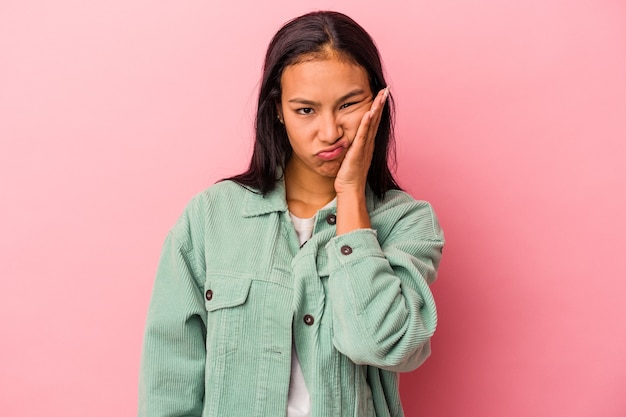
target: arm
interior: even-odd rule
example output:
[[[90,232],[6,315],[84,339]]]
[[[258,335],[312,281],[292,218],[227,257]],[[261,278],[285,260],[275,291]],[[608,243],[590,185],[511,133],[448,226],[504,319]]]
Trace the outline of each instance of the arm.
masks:
[[[202,290],[197,278],[203,276],[202,267],[190,246],[191,238],[183,239],[177,237],[175,231],[184,236],[186,229],[191,236],[188,216],[184,215],[165,241],[155,282],[147,320],[140,374],[139,397],[139,417],[161,417],[200,416],[202,412],[204,389],[206,314]]]
[[[437,321],[435,304],[428,285],[435,279],[443,245],[443,235],[431,207],[427,203],[408,201],[389,210],[394,211],[406,211],[380,243],[376,231],[369,229],[361,229],[333,238],[327,246],[331,276],[329,280],[333,318],[333,338],[336,348],[356,363],[370,365],[393,371],[410,371],[419,366],[430,354],[429,340],[435,330]]]

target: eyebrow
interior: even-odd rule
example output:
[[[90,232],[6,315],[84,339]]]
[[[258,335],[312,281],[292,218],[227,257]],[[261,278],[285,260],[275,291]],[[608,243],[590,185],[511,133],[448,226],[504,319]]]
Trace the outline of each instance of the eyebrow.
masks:
[[[338,99],[337,102],[341,102],[362,94],[365,92],[363,89],[355,89],[346,94]],[[314,106],[319,105],[320,103],[310,100],[303,98],[297,97],[292,99],[288,100],[289,103],[295,103]]]

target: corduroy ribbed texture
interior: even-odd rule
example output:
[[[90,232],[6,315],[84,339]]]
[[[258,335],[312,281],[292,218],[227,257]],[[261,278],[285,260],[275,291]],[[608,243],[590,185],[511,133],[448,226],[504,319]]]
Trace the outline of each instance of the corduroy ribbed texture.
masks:
[[[336,210],[332,206],[318,211],[312,238],[301,248],[287,212],[283,184],[265,198],[229,181],[216,184],[193,199],[165,241],[147,320],[140,382],[139,415],[145,417],[203,416],[260,417],[285,415],[290,374],[292,337],[294,341],[311,399],[312,417],[402,417],[396,373],[416,369],[430,354],[429,340],[437,324],[435,304],[428,286],[436,277],[444,237],[430,205],[413,199],[403,192],[390,191],[383,202],[368,193],[368,207],[373,227],[335,237],[335,225],[325,219]]]

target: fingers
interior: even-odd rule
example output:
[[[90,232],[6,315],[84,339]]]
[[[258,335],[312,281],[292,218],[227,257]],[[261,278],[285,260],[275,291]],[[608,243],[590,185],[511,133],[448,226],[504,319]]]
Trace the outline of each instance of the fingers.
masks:
[[[376,135],[381,118],[383,109],[389,94],[389,88],[387,87],[378,92],[372,103],[370,110],[363,115],[361,122],[356,134],[355,138],[361,138],[366,141],[372,141]]]
[[[384,107],[387,102],[387,98],[389,97],[389,87],[386,87],[381,90],[378,93],[372,104],[372,107],[370,111],[372,121],[371,125],[377,128],[374,130],[378,130],[378,125],[382,116]]]
[[[379,121],[382,114],[382,111],[387,100],[389,93],[389,88],[388,86],[380,91],[379,91],[373,102],[370,110],[370,114],[372,119],[377,118],[376,122]]]

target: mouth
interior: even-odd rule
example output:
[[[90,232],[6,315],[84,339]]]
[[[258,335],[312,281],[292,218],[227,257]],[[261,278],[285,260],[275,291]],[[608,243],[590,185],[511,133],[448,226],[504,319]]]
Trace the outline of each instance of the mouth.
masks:
[[[340,144],[324,150],[317,153],[316,156],[323,160],[328,161],[334,160],[335,159],[339,157],[343,152],[345,148],[344,144]]]

